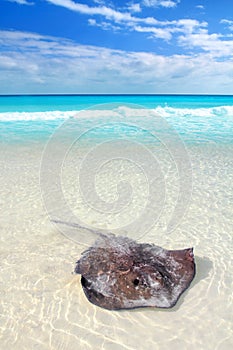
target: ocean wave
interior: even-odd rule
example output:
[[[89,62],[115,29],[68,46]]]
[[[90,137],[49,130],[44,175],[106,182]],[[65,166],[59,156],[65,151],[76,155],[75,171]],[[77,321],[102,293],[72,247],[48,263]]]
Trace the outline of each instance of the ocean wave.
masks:
[[[233,106],[217,106],[219,107],[205,108],[183,108],[163,107],[158,107],[154,110],[161,116],[166,117],[178,116],[176,117],[186,117],[191,116],[202,117],[206,117],[227,116],[233,116]]]
[[[79,118],[106,117],[111,115],[115,115],[120,116],[123,118],[133,114],[136,116],[141,116],[139,115],[147,116],[158,115],[162,117],[168,118],[191,117],[233,117],[233,106],[229,106],[221,106],[209,108],[176,108],[167,106],[163,107],[162,106],[158,106],[152,109],[145,108],[141,108],[137,109],[126,106],[120,106],[116,108],[112,109],[90,109],[79,111],[54,111],[32,112],[8,112],[0,113],[0,121],[4,122],[17,121],[34,121],[41,120],[39,121],[65,120],[71,117]]]
[[[47,121],[52,120],[59,120],[57,119],[64,120],[74,116],[77,112],[73,111],[49,111],[43,112],[45,111],[41,112],[6,112],[0,113],[0,121],[6,122],[11,121],[34,121],[43,120]]]

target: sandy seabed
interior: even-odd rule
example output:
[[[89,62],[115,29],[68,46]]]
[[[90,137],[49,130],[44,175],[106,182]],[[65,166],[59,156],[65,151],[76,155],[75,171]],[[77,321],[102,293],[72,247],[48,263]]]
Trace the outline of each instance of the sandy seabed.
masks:
[[[141,242],[150,242],[168,249],[180,249],[193,246],[196,260],[197,274],[190,287],[182,296],[174,308],[166,310],[153,308],[118,311],[104,310],[93,305],[85,298],[80,282],[80,276],[72,275],[76,261],[86,246],[82,241],[74,242],[60,233],[58,227],[51,223],[41,198],[39,178],[43,144],[6,145],[1,148],[1,178],[0,182],[1,220],[0,224],[1,236],[0,321],[0,348],[5,350],[22,349],[65,349],[69,350],[76,349],[132,350],[139,349],[182,349],[229,350],[233,348],[233,302],[232,298],[233,282],[233,248],[232,239],[233,225],[232,221],[233,207],[233,145],[211,145],[189,146],[188,151],[192,166],[192,197],[188,210],[176,230],[168,235],[164,234],[163,225],[164,217],[146,234],[141,238]],[[73,169],[67,167],[64,174],[67,190],[67,200],[72,206],[73,176]],[[98,181],[99,190],[105,191],[105,185],[109,180],[114,181],[115,170],[111,171],[111,163],[108,170],[102,173]],[[171,168],[165,166],[166,182],[170,192],[167,198],[169,207],[169,198],[173,199],[173,186],[176,176]],[[76,200],[77,205],[84,220],[93,225],[101,220],[90,211],[82,210],[80,202]],[[117,223],[108,216],[102,217],[102,227],[111,229],[111,224]],[[139,182],[138,192],[143,193],[143,181]],[[130,238],[134,238],[133,233],[129,233]]]

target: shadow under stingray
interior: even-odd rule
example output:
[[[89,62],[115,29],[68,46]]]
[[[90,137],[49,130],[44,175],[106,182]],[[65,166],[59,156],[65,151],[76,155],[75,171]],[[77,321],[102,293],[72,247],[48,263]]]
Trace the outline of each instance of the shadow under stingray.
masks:
[[[173,308],[169,310],[167,309],[166,311],[174,312],[178,310],[181,306],[184,301],[185,298],[190,289],[192,288],[202,280],[207,278],[213,266],[213,264],[211,260],[209,258],[205,257],[201,257],[195,256],[196,272],[195,276],[191,284],[188,289],[183,293],[177,303]]]

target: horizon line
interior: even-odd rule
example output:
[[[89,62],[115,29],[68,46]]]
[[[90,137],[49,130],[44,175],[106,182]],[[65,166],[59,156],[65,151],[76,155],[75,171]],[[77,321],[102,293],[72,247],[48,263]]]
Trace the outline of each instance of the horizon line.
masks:
[[[202,93],[198,94],[192,93],[34,93],[17,93],[15,94],[0,94],[0,97],[5,97],[36,96],[220,96],[233,97],[233,94],[220,94],[214,93],[210,94],[206,93],[202,94]]]

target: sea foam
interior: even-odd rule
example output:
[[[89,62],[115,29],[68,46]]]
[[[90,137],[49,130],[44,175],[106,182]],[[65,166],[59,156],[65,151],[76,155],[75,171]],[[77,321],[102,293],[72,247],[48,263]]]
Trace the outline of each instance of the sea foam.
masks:
[[[133,114],[137,116],[141,115],[146,116],[158,115],[165,118],[188,117],[192,116],[193,117],[233,117],[233,106],[221,106],[209,108],[177,108],[166,106],[158,106],[155,108],[150,109],[148,108],[141,108],[137,109],[122,105],[116,108],[112,109],[90,109],[78,111],[59,111],[27,112],[6,112],[0,113],[0,121],[4,122],[13,121],[34,121],[39,120],[43,121],[54,120],[65,120],[71,117],[83,118],[84,117],[92,118],[93,117],[101,117],[113,115],[121,115],[122,117],[126,117]]]

